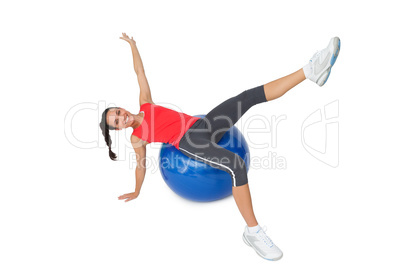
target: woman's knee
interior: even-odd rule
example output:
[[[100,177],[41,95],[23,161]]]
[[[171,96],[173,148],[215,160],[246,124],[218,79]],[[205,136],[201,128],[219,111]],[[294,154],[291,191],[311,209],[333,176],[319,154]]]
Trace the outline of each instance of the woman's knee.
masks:
[[[240,157],[236,157],[236,160],[232,166],[233,172],[232,180],[233,184],[233,186],[238,187],[236,186],[241,186],[248,183],[247,170],[246,164],[244,160],[239,156]]]
[[[268,101],[266,97],[263,85],[261,85],[254,88],[249,89],[245,91],[244,92],[246,96],[245,98],[248,100],[250,100],[253,104],[254,105]]]

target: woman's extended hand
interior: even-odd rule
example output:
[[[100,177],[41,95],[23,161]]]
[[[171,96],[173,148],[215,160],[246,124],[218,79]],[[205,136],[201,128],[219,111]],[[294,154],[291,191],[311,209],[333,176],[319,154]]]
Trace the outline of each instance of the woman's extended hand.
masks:
[[[131,44],[129,45],[133,45],[136,44],[135,39],[134,41],[132,36],[131,39],[126,33],[122,33],[122,37],[119,38],[126,41],[129,43]]]
[[[127,202],[137,198],[139,194],[136,192],[131,192],[133,193],[129,193],[119,196],[118,199],[120,200],[124,200],[125,198],[125,202]]]

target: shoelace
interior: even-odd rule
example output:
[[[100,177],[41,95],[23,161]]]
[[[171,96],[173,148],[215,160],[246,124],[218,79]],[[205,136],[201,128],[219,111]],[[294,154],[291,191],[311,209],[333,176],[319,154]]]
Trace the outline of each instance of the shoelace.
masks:
[[[265,225],[264,227],[257,232],[257,233],[261,238],[264,242],[266,244],[271,248],[273,245],[273,243],[271,239],[267,236],[265,232],[267,229],[267,228]]]
[[[330,52],[326,49],[322,49],[322,50],[317,51],[312,57],[310,61],[311,62],[318,58],[321,63],[328,54]]]
[[[315,59],[319,57],[322,51],[321,49],[320,51],[316,51],[314,55],[311,57],[310,62],[311,62]]]

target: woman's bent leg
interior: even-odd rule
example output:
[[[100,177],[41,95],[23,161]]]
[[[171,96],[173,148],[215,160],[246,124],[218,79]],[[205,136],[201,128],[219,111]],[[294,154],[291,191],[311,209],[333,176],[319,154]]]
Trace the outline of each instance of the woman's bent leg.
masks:
[[[193,135],[190,134],[191,143],[186,139],[180,142],[179,148],[182,153],[191,158],[205,163],[215,168],[221,169],[231,175],[232,181],[232,192],[237,206],[247,225],[251,227],[258,224],[254,214],[251,199],[248,183],[247,172],[246,166],[244,160],[238,155],[222,147],[199,134],[193,133]]]
[[[247,184],[237,187],[232,187],[232,193],[238,208],[245,221],[247,225],[247,226],[252,227],[258,225],[258,223],[254,214],[252,203],[251,196],[248,184]]]

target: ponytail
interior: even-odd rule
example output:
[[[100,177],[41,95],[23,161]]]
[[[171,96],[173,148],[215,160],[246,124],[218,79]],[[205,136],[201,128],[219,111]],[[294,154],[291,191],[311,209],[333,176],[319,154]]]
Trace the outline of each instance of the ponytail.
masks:
[[[111,146],[112,142],[110,137],[109,130],[115,130],[115,128],[114,127],[107,124],[106,121],[106,117],[109,110],[113,108],[118,108],[116,107],[110,107],[105,110],[102,115],[102,119],[100,123],[100,127],[106,143],[109,148],[109,156],[112,160],[116,160],[117,158],[116,154],[111,150]]]

